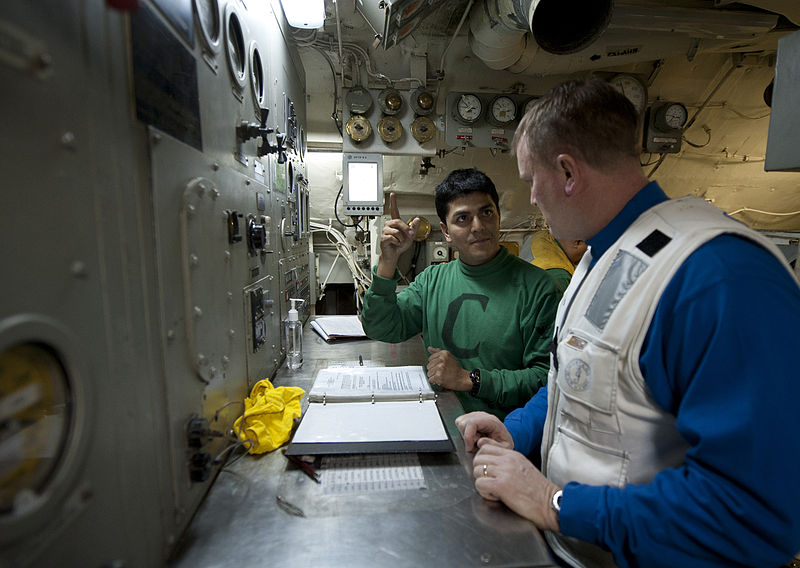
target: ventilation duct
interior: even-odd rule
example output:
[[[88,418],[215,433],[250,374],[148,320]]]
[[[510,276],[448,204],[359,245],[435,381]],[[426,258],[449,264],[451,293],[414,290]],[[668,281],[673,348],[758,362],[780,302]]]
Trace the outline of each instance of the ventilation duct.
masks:
[[[773,29],[778,21],[778,15],[755,12],[741,12],[708,8],[708,3],[696,3],[696,7],[671,7],[655,1],[625,2],[605,0],[477,0],[470,13],[469,46],[489,68],[527,74],[554,74],[581,71],[653,60],[679,54],[691,57],[701,48],[707,50],[731,48],[746,49],[747,43]]]

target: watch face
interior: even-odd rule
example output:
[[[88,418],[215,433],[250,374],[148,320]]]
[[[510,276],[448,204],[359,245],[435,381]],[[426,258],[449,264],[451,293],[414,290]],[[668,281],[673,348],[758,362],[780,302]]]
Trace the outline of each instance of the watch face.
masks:
[[[482,111],[482,104],[479,98],[473,94],[462,94],[458,100],[456,106],[457,117],[467,123],[472,123],[476,121],[480,118]]]
[[[516,117],[516,104],[509,96],[498,96],[491,102],[490,107],[491,118],[493,122],[499,125],[504,125],[513,121]]]

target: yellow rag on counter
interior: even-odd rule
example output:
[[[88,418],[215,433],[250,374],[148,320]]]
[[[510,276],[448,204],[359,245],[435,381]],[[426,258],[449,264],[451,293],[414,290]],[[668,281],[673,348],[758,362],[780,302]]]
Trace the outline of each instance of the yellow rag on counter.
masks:
[[[250,454],[258,454],[271,451],[279,447],[288,440],[292,430],[294,419],[301,416],[301,400],[305,393],[304,389],[297,387],[281,387],[275,388],[268,379],[263,379],[254,385],[249,397],[244,400],[245,411],[242,416],[234,422],[234,430],[242,441],[250,440],[255,442],[248,450]]]

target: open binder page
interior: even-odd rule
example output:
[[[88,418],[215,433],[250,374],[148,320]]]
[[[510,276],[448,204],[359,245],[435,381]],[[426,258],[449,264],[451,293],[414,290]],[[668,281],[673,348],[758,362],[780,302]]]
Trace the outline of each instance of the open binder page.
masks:
[[[376,403],[364,402],[313,404],[309,405],[286,453],[290,455],[405,452],[450,452],[454,448],[442,421],[435,400],[422,401],[392,401]]]
[[[432,399],[435,395],[428,382],[423,366],[399,366],[395,367],[330,367],[319,371],[313,386],[309,392],[309,402],[353,401],[368,401],[409,400]]]
[[[318,316],[310,322],[310,326],[326,341],[333,341],[337,339],[348,339],[367,338],[358,316],[353,315],[351,316]]]

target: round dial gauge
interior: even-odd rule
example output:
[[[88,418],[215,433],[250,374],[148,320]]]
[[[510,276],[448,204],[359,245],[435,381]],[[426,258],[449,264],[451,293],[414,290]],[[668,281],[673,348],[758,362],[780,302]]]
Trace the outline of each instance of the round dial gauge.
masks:
[[[358,143],[363,141],[370,137],[372,130],[371,124],[369,122],[364,116],[358,115],[353,115],[347,122],[344,129],[354,142]]]
[[[388,115],[393,115],[398,113],[401,109],[403,101],[401,94],[396,89],[385,89],[380,93],[378,98],[380,107],[383,112]]]
[[[657,116],[662,123],[667,127],[671,129],[681,129],[687,123],[688,113],[686,107],[680,103],[669,103],[662,107]]]
[[[221,25],[219,10],[219,6],[217,0],[193,0],[202,37],[208,49],[215,53],[220,49]]]
[[[483,107],[480,99],[475,94],[462,94],[458,99],[456,103],[456,118],[465,123],[470,124],[476,122],[481,116]]]
[[[627,74],[620,74],[611,78],[609,82],[632,103],[635,108],[640,115],[643,113],[647,105],[647,90],[645,84],[633,75]]]
[[[489,121],[499,126],[506,126],[516,118],[516,104],[510,97],[503,95],[496,97],[491,101],[489,111]]]
[[[52,483],[65,452],[74,416],[68,378],[56,354],[40,344],[27,343],[14,346],[0,353],[0,399],[3,403],[0,436],[5,452],[0,480],[0,520],[22,514],[28,508],[42,498]]]
[[[383,141],[388,143],[397,141],[401,138],[403,131],[402,125],[398,119],[393,116],[384,116],[379,122],[377,126],[378,133]]]
[[[523,116],[531,109],[538,99],[538,97],[534,97],[530,99],[526,102],[526,103],[523,110]]]
[[[434,103],[435,101],[433,93],[421,87],[420,87],[413,91],[410,97],[410,104],[414,112],[418,115],[429,115],[434,109]]]
[[[413,138],[420,143],[424,143],[429,141],[436,135],[436,127],[432,120],[426,116],[417,117],[412,123],[410,127]]]

